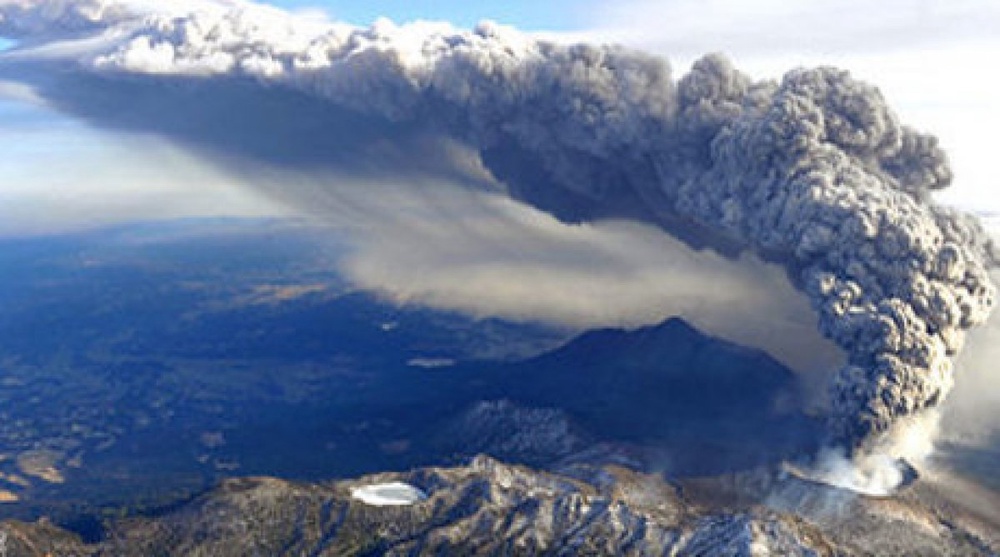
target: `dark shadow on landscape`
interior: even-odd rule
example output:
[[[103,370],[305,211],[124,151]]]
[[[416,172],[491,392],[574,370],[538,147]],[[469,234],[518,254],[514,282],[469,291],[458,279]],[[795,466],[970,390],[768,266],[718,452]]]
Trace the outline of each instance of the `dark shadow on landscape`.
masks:
[[[0,66],[1,78],[27,83],[54,108],[100,129],[166,137],[230,172],[251,179],[270,168],[321,177],[325,184],[295,183],[268,184],[259,180],[248,180],[256,189],[306,207],[321,194],[345,203],[328,184],[330,178],[343,179],[410,181],[426,178],[488,190],[502,188],[514,198],[545,211],[565,222],[577,223],[602,218],[624,218],[652,222],[695,249],[709,248],[732,257],[744,250],[742,244],[692,220],[663,212],[651,215],[649,207],[670,207],[668,199],[640,199],[634,188],[609,186],[654,180],[655,170],[647,163],[633,165],[634,176],[617,174],[613,164],[582,152],[568,153],[596,184],[606,184],[615,193],[592,198],[553,180],[543,161],[499,130],[493,143],[479,151],[464,143],[461,131],[470,126],[453,106],[437,106],[432,97],[405,122],[393,122],[382,117],[355,111],[290,86],[263,83],[253,78],[228,76],[132,75],[115,73],[83,72],[66,62],[20,63],[8,61]],[[497,180],[482,175],[478,158]]]
[[[581,444],[597,442],[636,448],[645,468],[676,477],[719,474],[800,458],[814,453],[822,436],[822,421],[803,413],[797,375],[766,354],[705,335],[675,317],[659,325],[629,331],[610,329],[588,332],[556,350],[523,362],[505,365],[486,373],[470,370],[453,372],[473,378],[480,399],[508,400],[521,409],[553,409],[565,414],[571,433],[581,436]],[[542,457],[528,464],[551,465],[567,455],[553,454],[547,463]],[[500,453],[499,458],[516,459],[517,455]],[[474,434],[469,436],[469,445],[476,446]],[[448,381],[442,372],[438,384]]]
[[[452,159],[443,139],[430,129],[390,122],[384,118],[362,114],[281,85],[266,85],[250,78],[215,76],[208,78],[173,75],[137,75],[86,73],[56,62],[38,65],[7,62],[0,65],[1,78],[27,83],[55,109],[99,129],[161,136],[190,148],[195,153],[224,164],[230,171],[252,171],[255,163],[307,173],[330,171],[344,176],[391,177],[426,175],[470,179],[467,175],[456,176],[461,165]]]

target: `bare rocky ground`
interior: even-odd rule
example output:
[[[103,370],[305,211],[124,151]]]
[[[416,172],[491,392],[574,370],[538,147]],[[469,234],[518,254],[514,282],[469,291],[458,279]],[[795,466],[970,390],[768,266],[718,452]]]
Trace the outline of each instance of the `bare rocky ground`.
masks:
[[[570,464],[560,473],[542,472],[480,456],[464,467],[426,468],[329,483],[298,483],[264,477],[231,479],[187,502],[154,515],[123,518],[109,523],[104,540],[88,545],[73,534],[45,522],[0,522],[0,538],[5,556],[180,555],[190,556],[309,555],[712,555],[741,556],[776,555],[850,556],[855,555],[997,555],[1000,550],[1000,522],[996,494],[976,489],[977,501],[953,496],[958,478],[944,475],[922,479],[892,498],[864,497],[766,470],[692,479],[676,484],[617,465]],[[427,492],[428,499],[408,506],[376,507],[351,498],[351,488],[387,481],[404,481]]]

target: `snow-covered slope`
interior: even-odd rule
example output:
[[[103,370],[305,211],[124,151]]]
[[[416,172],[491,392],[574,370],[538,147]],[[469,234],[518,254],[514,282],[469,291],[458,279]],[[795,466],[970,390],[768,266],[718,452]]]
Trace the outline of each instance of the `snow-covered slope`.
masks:
[[[996,555],[1000,542],[983,521],[939,502],[931,485],[921,485],[891,499],[865,498],[761,470],[737,476],[721,476],[679,486],[617,466],[579,466],[560,475],[505,464],[487,457],[478,457],[465,467],[420,469],[406,473],[385,474],[330,484],[301,484],[266,478],[233,479],[187,504],[156,517],[113,521],[106,542],[88,546],[46,524],[0,523],[0,533],[6,533],[8,555],[43,555],[56,550],[61,555],[301,555],[678,555],[729,556]],[[373,506],[351,495],[372,485],[405,485],[427,493],[427,498],[396,506]]]

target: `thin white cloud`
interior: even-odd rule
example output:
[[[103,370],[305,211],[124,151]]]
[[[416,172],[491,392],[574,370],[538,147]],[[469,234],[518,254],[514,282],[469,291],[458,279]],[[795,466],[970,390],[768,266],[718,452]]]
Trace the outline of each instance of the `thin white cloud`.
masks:
[[[23,83],[12,81],[0,80],[0,102],[9,101],[39,107],[45,107],[49,105],[44,98],[37,94],[33,88]]]
[[[291,214],[286,207],[247,188],[229,175],[169,143],[152,137],[131,136],[123,138],[48,120],[41,123],[33,120],[22,126],[7,126],[0,130],[0,141],[9,146],[0,170],[0,236],[43,234],[76,230],[127,221],[193,216],[270,216]]]
[[[748,57],[784,57],[792,53],[811,57],[898,50],[903,51],[970,40],[996,40],[996,29],[1000,28],[1000,5],[990,0],[952,0],[945,2],[918,0],[890,0],[875,3],[863,0],[826,0],[803,2],[790,2],[783,0],[763,0],[752,2],[736,0],[626,0],[592,6],[592,27],[606,37],[633,44],[640,44],[685,58],[715,51],[738,53]]]

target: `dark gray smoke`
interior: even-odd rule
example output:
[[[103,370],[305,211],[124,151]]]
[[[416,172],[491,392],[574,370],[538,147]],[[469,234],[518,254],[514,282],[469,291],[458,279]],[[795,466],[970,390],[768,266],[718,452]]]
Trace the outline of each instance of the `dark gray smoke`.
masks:
[[[945,155],[934,138],[901,125],[877,90],[834,68],[793,70],[779,82],[753,80],[734,69],[723,56],[707,55],[677,82],[661,59],[615,47],[582,45],[562,46],[532,39],[508,29],[484,23],[470,33],[431,23],[400,27],[381,21],[370,29],[302,22],[280,12],[241,2],[190,1],[171,5],[167,14],[152,11],[146,3],[113,0],[0,2],[0,30],[42,48],[14,53],[21,61],[54,56],[73,58],[76,70],[114,81],[156,76],[203,80],[245,78],[267,88],[290,89],[346,110],[443,133],[473,147],[513,196],[570,221],[614,216],[650,220],[695,246],[708,246],[730,255],[748,249],[782,265],[819,314],[821,331],[845,350],[850,363],[837,374],[832,390],[831,441],[853,450],[868,450],[901,419],[937,406],[952,387],[952,357],[961,347],[965,331],[985,321],[993,306],[995,289],[987,274],[993,246],[975,219],[935,204],[930,192],[948,186],[952,178]],[[85,35],[101,39],[55,46],[53,38]]]

